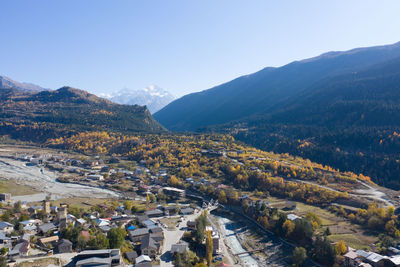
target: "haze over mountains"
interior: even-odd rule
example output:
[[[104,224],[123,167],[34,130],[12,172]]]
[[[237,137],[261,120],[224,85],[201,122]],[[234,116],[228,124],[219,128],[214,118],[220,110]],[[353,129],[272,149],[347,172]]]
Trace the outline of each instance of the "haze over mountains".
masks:
[[[392,45],[355,49],[343,52],[330,52],[314,58],[294,62],[278,68],[266,68],[256,73],[240,77],[234,80],[204,91],[187,95],[174,101],[153,115],[158,121],[170,130],[179,131],[213,131],[230,133],[239,139],[263,149],[300,155],[315,161],[334,166],[343,170],[351,170],[369,175],[381,184],[393,187],[400,188],[399,169],[400,155],[400,139],[398,134],[400,126],[400,42]]]
[[[146,105],[150,112],[154,113],[164,107],[175,99],[173,95],[167,91],[155,85],[151,85],[140,90],[136,90],[125,88],[116,92],[109,94],[100,94],[114,102],[121,104],[138,105]]]
[[[0,76],[0,88],[7,89],[16,89],[21,91],[30,92],[37,92],[45,90],[49,90],[50,89],[43,88],[37,85],[30,83],[18,82],[13,80],[9,78],[4,76]]]

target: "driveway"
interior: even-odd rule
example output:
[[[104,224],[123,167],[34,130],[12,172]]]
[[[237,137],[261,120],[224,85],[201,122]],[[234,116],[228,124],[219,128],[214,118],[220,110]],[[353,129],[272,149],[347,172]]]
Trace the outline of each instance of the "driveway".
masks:
[[[177,229],[173,230],[164,229],[164,244],[162,249],[162,253],[160,259],[160,266],[163,267],[173,267],[172,258],[172,256],[170,252],[171,248],[172,245],[178,243],[181,238],[183,235],[186,229],[186,225],[188,221],[192,221],[196,219],[201,213],[203,211],[199,211],[191,215],[189,215],[183,216],[182,220],[176,228]]]

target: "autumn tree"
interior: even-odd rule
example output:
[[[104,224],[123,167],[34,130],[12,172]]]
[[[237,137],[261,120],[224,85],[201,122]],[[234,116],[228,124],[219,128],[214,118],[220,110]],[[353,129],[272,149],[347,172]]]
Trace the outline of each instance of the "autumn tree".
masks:
[[[294,231],[295,227],[295,223],[290,220],[286,220],[283,224],[282,227],[283,231],[284,231],[286,236],[290,236],[293,231]]]
[[[211,266],[212,262],[213,248],[213,243],[212,234],[210,230],[206,232],[206,258],[208,266]]]
[[[219,192],[218,199],[219,203],[223,204],[227,203],[227,198],[226,194],[224,190],[222,190]]]
[[[342,240],[341,240],[337,242],[335,246],[336,251],[338,255],[342,255],[346,253],[347,249],[347,248],[344,241]]]
[[[292,262],[294,266],[300,266],[306,259],[307,258],[306,249],[302,247],[296,247],[293,252],[292,258]]]

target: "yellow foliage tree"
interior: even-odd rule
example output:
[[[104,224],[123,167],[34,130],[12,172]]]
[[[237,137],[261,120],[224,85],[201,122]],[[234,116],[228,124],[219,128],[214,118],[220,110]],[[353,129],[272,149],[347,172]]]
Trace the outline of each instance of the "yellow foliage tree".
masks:
[[[337,242],[335,246],[336,250],[336,252],[340,255],[344,255],[342,254],[346,253],[347,249],[347,247],[344,241],[342,240],[341,240]]]

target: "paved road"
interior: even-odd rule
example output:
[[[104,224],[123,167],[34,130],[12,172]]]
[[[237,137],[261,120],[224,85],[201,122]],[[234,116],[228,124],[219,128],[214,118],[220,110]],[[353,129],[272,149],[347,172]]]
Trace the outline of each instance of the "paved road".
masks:
[[[171,246],[174,244],[178,243],[181,238],[185,232],[186,228],[187,221],[191,221],[196,219],[201,213],[201,211],[199,211],[194,214],[184,216],[178,227],[177,226],[175,230],[168,230],[164,228],[164,233],[165,241],[162,249],[162,253],[160,259],[160,266],[163,267],[172,267],[173,265],[172,260],[172,256],[170,252]]]

